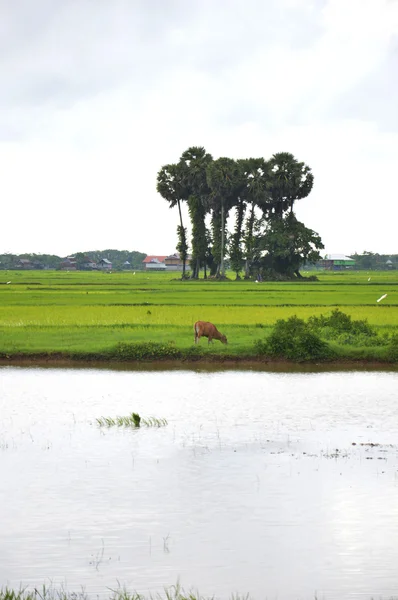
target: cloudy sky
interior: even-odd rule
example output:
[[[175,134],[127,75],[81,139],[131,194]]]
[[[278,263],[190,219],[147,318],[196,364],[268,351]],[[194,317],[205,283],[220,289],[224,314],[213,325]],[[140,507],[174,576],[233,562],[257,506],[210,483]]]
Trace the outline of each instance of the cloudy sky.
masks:
[[[181,153],[191,145],[203,145],[215,157],[271,156],[275,152],[288,151],[312,167],[316,182],[311,195],[297,204],[297,216],[322,236],[327,252],[363,252],[398,253],[398,0],[57,0],[0,0],[0,196],[1,218],[0,252],[69,254],[78,251],[113,248],[163,254],[175,251],[177,215],[156,192],[156,173],[163,164],[177,161]]]

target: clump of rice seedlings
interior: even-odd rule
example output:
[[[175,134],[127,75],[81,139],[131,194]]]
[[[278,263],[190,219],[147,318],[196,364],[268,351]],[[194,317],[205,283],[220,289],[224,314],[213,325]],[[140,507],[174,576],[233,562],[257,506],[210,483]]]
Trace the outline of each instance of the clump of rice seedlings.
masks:
[[[167,420],[164,418],[149,417],[148,419],[142,419],[142,422],[145,426],[150,427],[161,427],[167,425]]]
[[[148,419],[143,418],[137,413],[134,412],[129,415],[125,416],[116,416],[115,418],[102,416],[102,417],[96,419],[97,424],[101,427],[110,427],[114,426],[123,427],[139,428],[142,424],[147,427],[161,427],[167,425],[167,420],[164,418],[149,417]]]
[[[139,414],[133,412],[131,416],[132,416],[134,423],[136,427],[140,427],[140,424],[141,418]]]

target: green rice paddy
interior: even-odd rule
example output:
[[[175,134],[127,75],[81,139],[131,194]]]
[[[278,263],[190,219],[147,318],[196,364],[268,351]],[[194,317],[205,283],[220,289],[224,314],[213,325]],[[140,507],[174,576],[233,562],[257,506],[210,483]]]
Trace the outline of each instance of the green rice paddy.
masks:
[[[198,320],[212,321],[228,338],[228,347],[216,341],[209,349],[205,338],[200,343],[204,353],[216,356],[254,356],[254,342],[264,337],[276,321],[295,315],[304,319],[339,308],[354,319],[365,319],[381,333],[398,331],[398,272],[316,272],[319,281],[276,282],[194,281],[179,282],[176,274],[136,272],[116,273],[35,271],[0,271],[0,352],[2,356],[54,354],[69,356],[106,358],[118,344],[141,344],[150,342],[170,345],[181,350],[193,348],[193,324]],[[384,293],[388,296],[378,304],[377,300]]]

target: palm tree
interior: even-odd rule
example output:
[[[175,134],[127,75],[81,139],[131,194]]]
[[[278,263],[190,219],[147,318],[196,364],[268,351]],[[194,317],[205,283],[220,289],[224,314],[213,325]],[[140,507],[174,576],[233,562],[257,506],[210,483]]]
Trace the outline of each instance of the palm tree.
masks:
[[[309,195],[313,186],[314,178],[310,168],[305,163],[297,161],[293,154],[285,152],[281,152],[273,155],[269,162],[270,168],[270,191],[271,201],[269,207],[269,216],[274,215],[278,217],[282,217],[283,213],[288,210],[292,213],[295,200],[303,198]]]
[[[220,276],[225,277],[224,257],[225,253],[225,230],[228,213],[237,200],[241,183],[240,170],[237,161],[226,157],[222,157],[209,164],[207,171],[207,181],[211,191],[210,196],[214,214],[220,213],[220,238]]]
[[[183,262],[182,278],[185,279],[186,264],[188,249],[186,238],[186,230],[183,225],[181,206],[181,202],[186,199],[186,189],[184,186],[181,167],[177,164],[169,164],[162,167],[158,173],[157,178],[157,191],[164,199],[168,201],[171,208],[178,206],[180,220],[180,224],[177,228],[178,240],[177,250],[180,252],[180,257]]]
[[[242,194],[250,206],[250,211],[246,223],[245,239],[244,237],[246,255],[245,274],[245,279],[249,278],[250,269],[254,254],[254,249],[255,241],[254,236],[255,210],[256,206],[266,213],[269,203],[270,168],[268,162],[263,158],[249,158],[242,161],[242,167],[245,183]]]
[[[207,246],[207,240],[205,220],[206,213],[209,205],[209,188],[206,178],[206,170],[208,166],[213,160],[211,155],[202,147],[189,147],[181,156],[179,164],[182,175],[182,180],[187,191],[188,204],[192,225],[192,250],[193,260],[191,277],[196,280],[199,276],[200,268],[206,264]]]

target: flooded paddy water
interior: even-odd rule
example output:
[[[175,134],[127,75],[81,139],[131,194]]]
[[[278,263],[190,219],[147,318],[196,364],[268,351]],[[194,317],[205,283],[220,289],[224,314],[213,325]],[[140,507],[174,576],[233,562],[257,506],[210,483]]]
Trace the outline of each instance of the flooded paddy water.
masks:
[[[48,369],[21,367],[0,367],[0,586],[38,586],[51,582],[75,592],[83,587],[89,594],[105,596],[120,584],[143,593],[156,592],[179,581],[185,589],[193,587],[204,594],[226,598],[237,592],[259,598],[295,600],[318,597],[327,600],[398,596],[398,372],[298,372],[175,370]],[[126,415],[134,411],[145,417],[165,417],[169,425],[159,428],[106,428],[96,425],[96,417]]]

